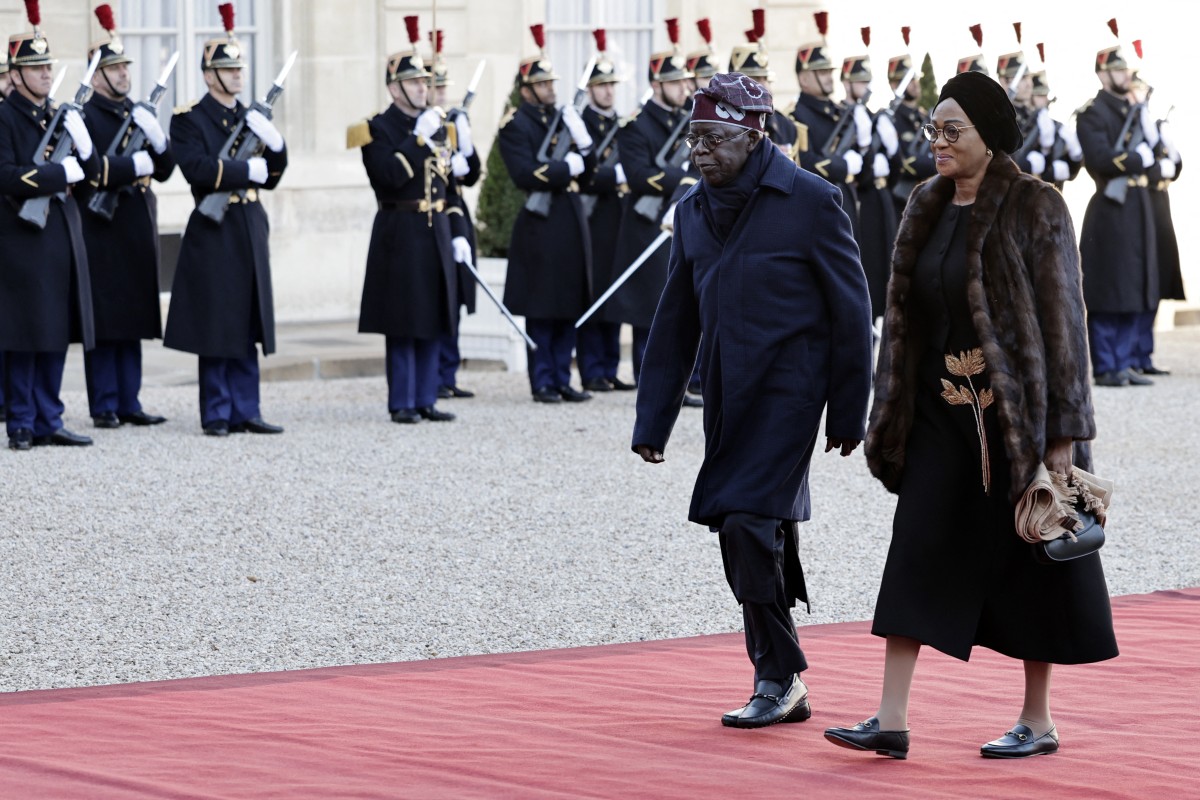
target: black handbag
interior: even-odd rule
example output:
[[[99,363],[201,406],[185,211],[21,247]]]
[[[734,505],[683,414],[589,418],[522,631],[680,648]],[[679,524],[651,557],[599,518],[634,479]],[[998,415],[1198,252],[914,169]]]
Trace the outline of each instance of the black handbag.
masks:
[[[1033,546],[1035,559],[1041,564],[1054,564],[1072,560],[1097,552],[1105,543],[1105,534],[1103,526],[1098,522],[1094,514],[1079,509],[1078,515],[1083,524],[1083,528],[1072,536],[1066,533],[1055,539],[1038,543]]]

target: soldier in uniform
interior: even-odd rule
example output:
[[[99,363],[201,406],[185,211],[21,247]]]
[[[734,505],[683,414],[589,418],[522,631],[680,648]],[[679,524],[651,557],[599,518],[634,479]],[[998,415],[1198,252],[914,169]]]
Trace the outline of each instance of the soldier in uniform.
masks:
[[[6,98],[11,90],[11,85],[8,72],[9,71],[7,57],[0,58],[0,104]],[[4,355],[2,350],[0,350],[0,420],[4,419],[6,415],[5,406],[5,378]]]
[[[59,135],[70,138],[74,152],[59,163],[34,161],[55,111],[48,97],[52,82],[52,65],[56,63],[38,26],[37,3],[28,6],[35,30],[9,38],[9,67],[14,90],[0,107],[0,192],[9,202],[0,203],[0,351],[5,352],[7,432],[10,448],[24,451],[41,444],[87,446],[92,439],[74,433],[62,426],[63,405],[59,396],[69,343],[82,341],[85,351],[93,346],[92,305],[87,258],[78,208],[70,188],[97,177],[100,162],[87,128],[77,110],[66,111]],[[18,214],[25,203],[36,198],[49,198],[44,227],[24,221]]]
[[[689,173],[688,152],[683,140],[687,132],[689,87],[685,57],[679,52],[677,19],[667,19],[666,24],[673,49],[652,54],[647,74],[653,95],[635,119],[621,129],[618,138],[622,165],[631,191],[623,212],[615,257],[615,269],[619,272],[634,262],[662,231],[664,215],[677,188],[683,183],[694,184],[698,179]],[[642,360],[650,328],[665,282],[670,249],[664,242],[610,299],[619,318],[633,327],[632,356],[635,382],[639,379]]]
[[[588,224],[578,192],[579,183],[595,165],[594,142],[577,110],[570,104],[564,105],[560,116],[555,112],[557,76],[545,55],[543,26],[530,27],[540,54],[521,61],[516,79],[522,103],[503,120],[498,136],[502,157],[513,183],[531,195],[513,223],[504,300],[511,313],[526,316],[526,331],[538,346],[530,355],[530,381],[535,403],[583,402],[592,396],[570,386],[572,352],[576,341],[574,322],[587,308],[592,289],[591,245]],[[562,159],[539,160],[539,152],[551,153],[568,136],[570,148]]]
[[[620,159],[617,134],[622,123],[614,107],[617,83],[621,80],[614,63],[607,55],[607,37],[604,28],[593,31],[598,53],[588,84],[588,104],[581,115],[596,146],[597,165],[581,189],[588,218],[592,249],[593,287],[597,296],[606,290],[616,276],[614,256],[622,214],[626,177]],[[621,356],[620,337],[621,322],[613,314],[611,304],[601,307],[577,332],[577,360],[584,389],[591,392],[635,389],[634,385],[620,380],[617,374]]]
[[[96,346],[83,356],[92,422],[97,428],[116,428],[125,423],[144,426],[164,423],[166,418],[144,412],[138,398],[142,381],[142,339],[159,339],[162,335],[159,295],[159,256],[156,197],[150,189],[150,180],[167,181],[175,166],[165,133],[153,111],[130,100],[129,58],[115,29],[111,7],[105,4],[95,10],[109,38],[92,46],[88,59],[99,49],[98,68],[92,79],[93,95],[85,107],[85,122],[96,146],[102,149],[100,181],[86,188],[85,201],[99,192],[114,192],[119,200],[111,220],[89,209],[84,201],[83,228],[91,276]],[[146,146],[127,157],[113,150],[122,148],[134,131],[145,134]]]
[[[412,48],[389,56],[385,78],[392,105],[359,128],[356,143],[361,145],[363,162],[378,203],[367,260],[358,332],[385,334],[389,413],[393,422],[450,421],[456,416],[437,409],[441,339],[456,332],[458,299],[458,263],[472,257],[459,196],[453,186],[451,155],[439,110],[428,107],[429,74],[417,50],[417,16],[406,17]]]
[[[1098,51],[1094,67],[1102,88],[1077,115],[1077,130],[1086,169],[1097,185],[1087,208],[1081,229],[1080,250],[1092,367],[1097,386],[1149,385],[1154,381],[1134,371],[1140,316],[1154,310],[1160,297],[1156,234],[1148,184],[1161,178],[1161,167],[1140,121],[1140,108],[1131,101],[1131,74],[1119,44]]]
[[[208,92],[191,107],[176,110],[170,126],[172,153],[196,200],[181,243],[163,345],[198,355],[200,418],[204,434],[221,437],[233,433],[278,434],[284,428],[265,422],[261,414],[257,342],[265,356],[275,351],[275,339],[267,214],[259,201],[259,191],[275,189],[288,163],[284,138],[268,117],[256,110],[247,110],[236,98],[243,88],[245,66],[240,45],[234,34],[232,4],[222,5],[227,36],[206,41],[200,63]],[[263,155],[240,160],[230,158],[224,147],[230,134],[244,120],[248,131],[258,137],[265,147]],[[197,207],[213,192],[232,192],[222,223],[218,223],[201,213]]]
[[[754,27],[745,33],[750,44],[734,46],[729,63],[729,72],[738,72],[754,79],[769,90],[773,91],[774,72],[769,69],[769,59],[765,41],[765,10],[760,8],[752,11]],[[789,159],[795,155],[795,145],[797,134],[795,123],[785,114],[775,113],[768,117],[767,136]]]
[[[997,65],[997,80],[1007,92],[1016,112],[1018,125],[1022,134],[1022,146],[1010,155],[1023,172],[1044,178],[1049,164],[1039,145],[1039,132],[1048,128],[1052,130],[1052,124],[1047,115],[1039,118],[1032,102],[1033,78],[1027,67],[1025,54],[1020,50],[998,56]],[[1040,119],[1042,128],[1037,127]]]
[[[452,207],[458,209],[464,217],[466,237],[471,249],[471,264],[478,264],[474,226],[462,192],[462,188],[476,186],[482,174],[482,162],[475,147],[467,111],[460,107],[448,111],[448,121],[453,124],[455,133],[454,151],[450,155],[450,167],[454,179],[448,188],[453,189],[456,198]],[[475,393],[457,385],[457,373],[462,361],[458,345],[458,330],[463,307],[469,315],[476,311],[476,281],[463,262],[456,262],[457,281],[454,331],[440,337],[439,354],[439,384],[437,395],[440,399],[473,397]],[[438,30],[434,36],[434,60],[432,66],[432,106],[445,109],[449,106],[448,89],[453,83],[442,55],[444,42],[443,31]]]
[[[911,57],[908,53],[888,59],[888,80],[893,93],[902,92],[899,103],[892,103],[892,123],[897,132],[899,145],[892,164],[892,192],[898,220],[902,216],[910,195],[916,184],[936,175],[936,169],[931,148],[920,131],[928,118],[928,110],[920,107],[920,74],[914,71]],[[908,28],[901,30],[908,44]],[[901,85],[906,79],[908,84]]]
[[[1032,87],[1031,94],[1038,134],[1038,147],[1046,158],[1047,166],[1042,176],[1043,180],[1054,183],[1061,192],[1066,182],[1075,178],[1083,167],[1083,153],[1075,130],[1052,118],[1048,109],[1052,101],[1046,71],[1042,69],[1031,74]],[[1037,45],[1040,53],[1044,52],[1042,42]]]

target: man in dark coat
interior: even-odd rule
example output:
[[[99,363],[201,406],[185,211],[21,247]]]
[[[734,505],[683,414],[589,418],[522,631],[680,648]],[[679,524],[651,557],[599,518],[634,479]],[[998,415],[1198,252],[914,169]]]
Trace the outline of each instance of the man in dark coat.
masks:
[[[199,355],[200,413],[202,427],[206,435],[223,436],[238,432],[265,434],[282,433],[282,427],[265,422],[261,416],[256,342],[261,344],[264,357],[275,351],[273,304],[269,255],[269,223],[257,193],[276,188],[287,165],[287,151],[282,135],[268,118],[256,110],[247,110],[236,98],[242,87],[244,66],[239,43],[232,35],[207,41],[202,58],[202,72],[209,92],[192,107],[177,111],[171,122],[171,150],[198,206],[212,192],[232,192],[222,223],[218,223],[196,210],[192,212],[181,243],[163,345]],[[245,116],[247,128],[265,144],[263,155],[235,161],[223,149],[229,134]]]
[[[593,291],[590,235],[578,189],[595,163],[594,142],[577,110],[569,103],[556,113],[556,74],[544,53],[522,60],[517,78],[522,103],[504,118],[497,139],[507,171],[516,186],[530,195],[514,222],[509,249],[504,302],[513,314],[526,316],[526,331],[538,347],[530,353],[530,382],[534,401],[544,403],[590,401],[591,395],[570,386],[572,353],[576,342],[574,322],[586,310]],[[560,160],[551,157],[561,142],[570,149]],[[544,42],[541,25],[534,25],[534,37],[540,49]],[[538,157],[546,144],[547,161]]]
[[[94,94],[85,107],[85,121],[96,147],[102,150],[100,179],[95,186],[88,185],[81,201],[84,233],[91,276],[96,346],[84,356],[90,412],[96,428],[116,428],[125,423],[144,426],[165,423],[165,417],[145,413],[138,398],[142,381],[142,339],[158,339],[162,334],[159,294],[159,254],[156,198],[150,187],[150,180],[167,181],[175,167],[166,135],[154,112],[129,100],[130,82],[128,63],[132,63],[118,37],[110,33],[109,40],[93,45],[88,60],[98,49],[102,55],[92,82]],[[114,193],[118,201],[111,219],[88,209],[88,200],[100,193]],[[144,133],[146,145],[128,157],[118,152],[136,130]]]
[[[362,145],[362,158],[379,206],[373,227],[364,282],[359,332],[385,334],[389,413],[393,422],[451,421],[456,415],[437,409],[441,337],[455,333],[459,298],[456,263],[471,258],[465,220],[452,182],[450,154],[441,115],[427,105],[428,73],[415,49],[390,55],[385,80],[394,103],[370,121]]]
[[[647,462],[660,463],[700,348],[706,445],[688,517],[719,532],[727,580],[742,608],[748,653],[755,666],[754,693],[746,706],[723,716],[725,726],[751,727],[808,719],[807,688],[798,676],[807,666],[789,610],[797,599],[808,602],[798,552],[797,523],[810,517],[808,470],[826,408],[826,449],[849,455],[863,438],[871,375],[871,328],[869,294],[850,225],[836,188],[799,168],[775,147],[763,146],[766,120],[772,110],[770,92],[744,74],[718,74],[695,98],[689,136],[693,161],[704,180],[678,203],[668,279],[651,331],[638,398],[632,447]]]
[[[88,266],[79,213],[70,187],[98,177],[99,158],[79,112],[70,110],[64,115],[59,135],[70,139],[74,151],[60,163],[34,162],[56,110],[48,100],[54,62],[47,41],[35,26],[34,32],[10,36],[8,57],[14,90],[0,107],[0,192],[9,202],[0,203],[0,351],[5,352],[5,394],[9,448],[26,451],[35,445],[90,445],[92,440],[63,428],[63,405],[59,397],[67,350],[70,342],[81,342],[86,350],[94,345],[91,295]],[[27,222],[18,215],[25,203],[49,197],[44,226]]]
[[[11,82],[9,78],[9,71],[7,57],[2,57],[0,60],[0,104],[6,98],[11,90]],[[5,407],[5,376],[4,357],[3,350],[0,348],[0,420],[6,416]]]
[[[1138,117],[1140,110],[1130,101],[1131,73],[1118,45],[1099,51],[1094,67],[1102,88],[1077,115],[1077,130],[1086,169],[1096,183],[1096,192],[1087,206],[1081,230],[1080,248],[1093,374],[1098,386],[1148,385],[1153,381],[1135,372],[1134,354],[1139,335],[1139,316],[1154,310],[1160,297],[1156,236],[1148,184],[1161,178],[1160,167]]]

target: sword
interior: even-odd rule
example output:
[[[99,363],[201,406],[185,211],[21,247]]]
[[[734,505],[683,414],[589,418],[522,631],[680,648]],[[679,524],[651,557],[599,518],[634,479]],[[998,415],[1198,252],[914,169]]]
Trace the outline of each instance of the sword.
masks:
[[[580,328],[595,312],[603,304],[626,282],[662,244],[672,236],[672,232],[664,230],[658,236],[641,254],[613,283],[574,324],[575,329]]]
[[[52,84],[48,97],[52,100],[65,79],[66,70],[65,66],[59,70]]]
[[[463,263],[483,290],[510,324],[525,341],[528,347],[535,352],[538,348],[536,344],[529,336],[516,322],[512,315],[502,302],[493,292],[468,258]]]

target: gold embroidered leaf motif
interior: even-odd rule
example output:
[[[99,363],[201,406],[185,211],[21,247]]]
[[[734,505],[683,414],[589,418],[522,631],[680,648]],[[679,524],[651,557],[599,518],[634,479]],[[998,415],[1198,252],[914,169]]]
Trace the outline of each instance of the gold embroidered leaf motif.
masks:
[[[968,392],[963,392],[960,388],[955,386],[945,379],[941,379],[944,390],[941,396],[951,405],[972,405],[973,401]]]
[[[962,377],[969,377],[982,373],[985,369],[985,362],[981,348],[975,348],[966,352],[960,352],[957,358],[949,354],[945,356],[946,370],[952,375]]]
[[[987,409],[993,402],[993,394],[991,389],[984,389],[979,392],[980,406],[981,410]]]

